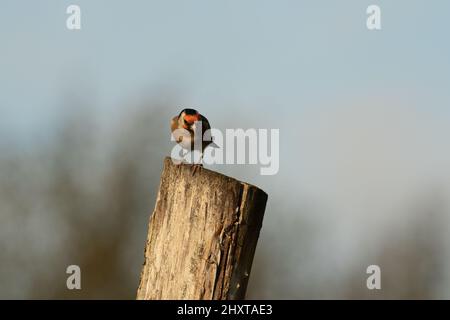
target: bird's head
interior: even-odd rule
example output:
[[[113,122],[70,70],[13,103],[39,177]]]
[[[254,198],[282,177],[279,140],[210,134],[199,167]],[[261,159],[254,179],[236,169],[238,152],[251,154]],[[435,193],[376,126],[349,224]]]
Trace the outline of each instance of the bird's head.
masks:
[[[186,129],[192,129],[193,126],[196,121],[201,121],[201,117],[197,110],[191,109],[184,109],[180,112],[179,116],[179,120],[181,125]]]

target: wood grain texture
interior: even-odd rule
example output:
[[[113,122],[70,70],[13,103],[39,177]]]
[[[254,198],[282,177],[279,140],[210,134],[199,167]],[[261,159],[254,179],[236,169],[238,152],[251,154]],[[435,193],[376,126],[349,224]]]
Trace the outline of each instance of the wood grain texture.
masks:
[[[254,254],[262,223],[267,197],[265,192],[256,187],[212,171],[186,164],[174,165],[169,157],[165,161],[155,208],[149,223],[144,263],[136,299],[244,299]]]

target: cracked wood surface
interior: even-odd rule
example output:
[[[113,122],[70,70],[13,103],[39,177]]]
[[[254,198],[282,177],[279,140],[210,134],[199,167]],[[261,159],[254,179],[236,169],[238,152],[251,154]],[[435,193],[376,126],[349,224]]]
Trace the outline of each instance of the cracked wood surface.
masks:
[[[178,165],[173,164],[170,158],[166,158],[154,211],[150,219],[143,267],[136,299],[244,299],[253,258],[262,223],[267,197],[265,192],[254,186],[236,180],[216,172],[186,164]]]

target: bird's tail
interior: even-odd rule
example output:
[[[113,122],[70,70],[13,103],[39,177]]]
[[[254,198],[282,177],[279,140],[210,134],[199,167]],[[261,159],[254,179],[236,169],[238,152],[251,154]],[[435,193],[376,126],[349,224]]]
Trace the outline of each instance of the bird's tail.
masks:
[[[212,142],[207,146],[214,148],[220,148],[216,143]]]

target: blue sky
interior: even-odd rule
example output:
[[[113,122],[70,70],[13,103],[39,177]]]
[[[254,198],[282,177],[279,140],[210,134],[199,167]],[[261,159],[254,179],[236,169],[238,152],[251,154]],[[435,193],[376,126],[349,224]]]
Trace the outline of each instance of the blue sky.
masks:
[[[440,112],[448,105],[448,88],[450,81],[450,44],[447,40],[450,27],[450,4],[444,1],[245,1],[56,1],[2,1],[0,13],[1,64],[0,85],[3,89],[0,99],[2,118],[0,123],[7,135],[14,135],[37,126],[52,126],[52,114],[67,111],[61,101],[69,94],[80,95],[107,114],[132,99],[158,94],[160,90],[177,92],[176,103],[197,107],[217,115],[230,106],[250,111],[276,107],[280,113],[289,115],[309,107],[332,106],[332,100],[354,96],[365,97],[415,94],[414,101],[422,99],[427,108]],[[365,28],[366,8],[371,3],[379,4],[382,10],[382,31],[370,32]],[[65,26],[66,7],[72,3],[80,5],[82,13],[82,31],[68,31]]]

